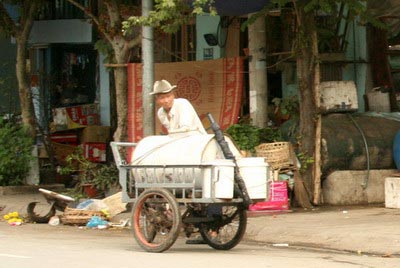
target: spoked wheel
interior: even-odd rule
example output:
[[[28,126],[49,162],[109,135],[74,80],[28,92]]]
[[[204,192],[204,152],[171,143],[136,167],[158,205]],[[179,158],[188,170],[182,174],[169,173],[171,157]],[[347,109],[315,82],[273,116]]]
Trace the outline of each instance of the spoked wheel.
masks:
[[[133,207],[132,214],[132,226],[134,237],[139,245],[145,250],[149,252],[162,252],[170,248],[178,238],[182,220],[177,202],[172,193],[165,189],[149,189],[140,194]]]
[[[213,215],[214,221],[210,223],[202,224],[199,231],[202,237],[207,244],[213,248],[219,250],[228,250],[233,248],[240,242],[244,235],[246,230],[247,222],[247,216],[246,211],[241,205],[235,206],[222,206],[219,213]]]

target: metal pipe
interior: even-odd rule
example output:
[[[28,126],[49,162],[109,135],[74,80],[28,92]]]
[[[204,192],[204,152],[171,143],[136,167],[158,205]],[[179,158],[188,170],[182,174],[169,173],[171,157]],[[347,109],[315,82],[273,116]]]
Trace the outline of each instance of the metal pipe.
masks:
[[[149,26],[142,26],[142,51],[143,73],[142,95],[143,119],[143,135],[145,136],[154,135],[155,131],[154,112],[154,101],[153,96],[149,94],[152,90],[152,86],[154,82],[154,39],[153,28]],[[142,0],[142,16],[148,16],[153,7],[153,0]]]
[[[362,136],[365,147],[366,152],[367,164],[367,173],[363,183],[362,184],[363,189],[366,189],[368,186],[369,177],[370,169],[370,155],[368,147],[368,144],[365,136],[364,133],[361,128],[358,124],[354,119],[350,113],[347,115],[354,124]]]

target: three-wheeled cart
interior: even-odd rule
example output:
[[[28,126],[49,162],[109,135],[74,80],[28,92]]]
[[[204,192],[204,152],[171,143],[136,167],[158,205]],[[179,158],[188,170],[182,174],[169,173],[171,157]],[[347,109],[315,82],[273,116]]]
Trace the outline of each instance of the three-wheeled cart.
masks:
[[[163,252],[172,246],[182,231],[188,236],[198,231],[207,244],[216,250],[228,250],[236,246],[241,240],[246,230],[247,218],[247,207],[240,196],[234,193],[233,179],[234,165],[225,159],[207,163],[193,164],[173,164],[173,160],[168,164],[158,164],[154,161],[140,163],[130,160],[137,144],[124,142],[112,142],[111,146],[116,163],[119,170],[119,179],[122,187],[123,201],[133,203],[131,223],[134,237],[139,245],[145,250],[151,252]],[[175,157],[172,152],[171,158]]]

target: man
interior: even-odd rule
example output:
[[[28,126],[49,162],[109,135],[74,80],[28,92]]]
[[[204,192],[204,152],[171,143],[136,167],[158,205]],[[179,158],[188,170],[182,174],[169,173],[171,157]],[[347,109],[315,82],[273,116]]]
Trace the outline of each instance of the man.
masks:
[[[160,106],[157,113],[160,122],[167,130],[169,134],[175,133],[190,132],[190,134],[207,134],[194,108],[188,100],[181,98],[175,98],[174,90],[177,85],[172,85],[166,80],[161,80],[154,83],[153,90],[150,94],[155,95],[155,99],[158,106]]]
[[[181,98],[175,98],[174,90],[177,85],[172,85],[166,80],[162,80],[154,82],[153,91],[149,94],[155,95],[155,99],[158,106],[160,106],[157,113],[160,122],[167,130],[169,134],[179,133],[196,134],[207,134],[194,108],[188,100]],[[205,242],[200,236],[194,239],[186,241],[187,244],[204,244]],[[218,214],[218,208],[216,212]]]

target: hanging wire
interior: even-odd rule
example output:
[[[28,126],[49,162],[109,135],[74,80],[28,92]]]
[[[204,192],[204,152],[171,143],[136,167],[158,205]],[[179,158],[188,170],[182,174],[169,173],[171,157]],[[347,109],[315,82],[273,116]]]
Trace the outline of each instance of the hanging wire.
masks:
[[[367,173],[363,183],[360,185],[364,188],[362,189],[366,189],[368,186],[369,177],[370,173],[370,155],[368,147],[368,144],[365,135],[363,131],[359,125],[354,119],[352,115],[349,112],[347,115],[354,124],[362,136],[365,148],[367,160]]]

